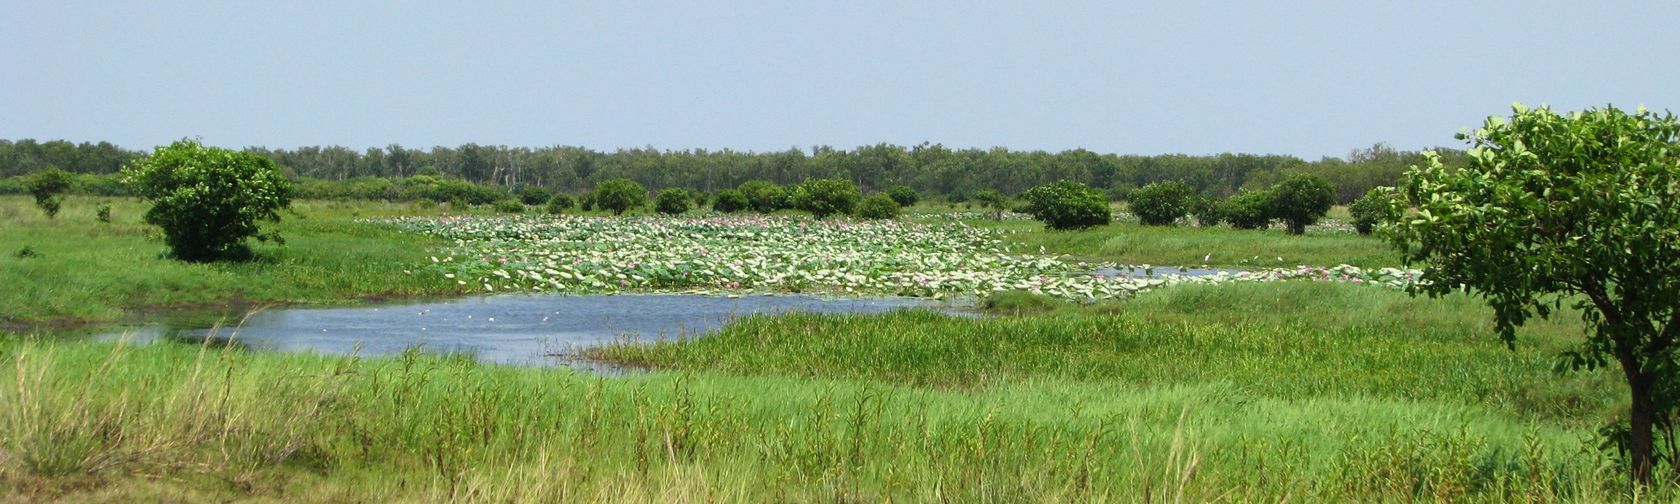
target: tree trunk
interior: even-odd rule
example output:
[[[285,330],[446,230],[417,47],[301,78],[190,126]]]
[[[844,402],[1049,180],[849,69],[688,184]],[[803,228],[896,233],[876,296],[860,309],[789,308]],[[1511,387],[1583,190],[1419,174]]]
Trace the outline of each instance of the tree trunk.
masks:
[[[1654,392],[1653,379],[1649,374],[1641,372],[1637,368],[1627,369],[1624,362],[1624,369],[1628,382],[1631,396],[1629,448],[1631,476],[1641,490],[1649,487],[1652,481],[1653,463],[1653,424],[1656,414],[1654,401],[1652,396]]]

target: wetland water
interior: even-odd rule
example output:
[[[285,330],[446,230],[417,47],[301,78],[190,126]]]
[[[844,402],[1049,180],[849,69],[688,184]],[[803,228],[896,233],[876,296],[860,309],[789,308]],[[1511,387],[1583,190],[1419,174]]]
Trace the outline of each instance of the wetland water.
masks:
[[[936,301],[905,298],[831,298],[785,295],[615,295],[609,296],[493,295],[414,303],[332,308],[302,307],[271,308],[250,314],[208,311],[153,314],[136,323],[96,335],[104,339],[131,337],[138,343],[166,339],[197,342],[207,338],[259,350],[376,356],[398,354],[412,347],[435,353],[466,353],[484,362],[541,366],[567,366],[610,372],[615,368],[579,357],[582,350],[620,340],[642,341],[700,336],[735,318],[756,314],[798,311],[821,313],[877,313],[903,308],[928,308],[956,313],[957,306]]]

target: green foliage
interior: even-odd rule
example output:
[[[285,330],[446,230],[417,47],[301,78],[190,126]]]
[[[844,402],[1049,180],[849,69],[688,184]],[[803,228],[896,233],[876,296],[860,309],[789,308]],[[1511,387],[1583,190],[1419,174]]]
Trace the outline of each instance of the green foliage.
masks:
[[[1023,290],[996,291],[981,301],[980,307],[988,314],[1022,315],[1046,313],[1071,308],[1073,304],[1062,299],[1047,295],[1034,293]]]
[[[258,223],[280,221],[280,210],[290,206],[293,187],[271,159],[249,153],[205,146],[194,140],[180,140],[167,147],[157,147],[151,156],[142,159],[125,169],[125,177],[153,207],[145,213],[145,222],[161,227],[173,256],[186,261],[207,261],[248,258],[251,252],[244,242],[249,238],[280,240],[278,233],[262,233]]]
[[[908,207],[914,205],[920,200],[920,196],[916,190],[908,186],[902,185],[896,185],[887,189],[886,194],[901,207]]]
[[[37,206],[50,218],[55,217],[61,207],[62,199],[60,195],[71,188],[73,178],[71,174],[56,167],[50,167],[33,173],[26,178],[25,185],[28,191],[34,198]]]
[[[598,209],[611,211],[616,215],[620,215],[628,210],[641,207],[647,200],[647,190],[641,184],[627,178],[619,178],[605,181],[597,185],[592,194],[591,202]]]
[[[1024,210],[1046,224],[1047,228],[1061,230],[1081,229],[1108,224],[1112,218],[1107,199],[1103,193],[1074,181],[1065,180],[1033,188],[1022,195],[1027,204]]]
[[[497,212],[502,213],[520,214],[524,212],[526,208],[522,201],[510,199],[496,201],[491,207]]]
[[[1368,235],[1372,233],[1375,226],[1379,223],[1395,220],[1397,215],[1392,214],[1395,210],[1394,201],[1398,196],[1394,187],[1376,187],[1371,189],[1363,196],[1348,206],[1348,210],[1355,229],[1359,234]]]
[[[1162,181],[1149,184],[1130,192],[1126,198],[1131,212],[1145,225],[1171,225],[1189,212],[1189,204],[1196,195],[1195,189],[1186,183],[1177,181]]]
[[[1206,227],[1216,226],[1225,220],[1220,200],[1204,195],[1198,195],[1191,197],[1187,206],[1189,214],[1193,216],[1199,226]]]
[[[1510,343],[1517,328],[1534,317],[1546,318],[1565,305],[1578,309],[1588,327],[1584,344],[1564,356],[1566,368],[1594,368],[1617,362],[1631,392],[1630,423],[1624,434],[1610,439],[1630,453],[1633,478],[1648,485],[1654,467],[1653,424],[1671,428],[1679,389],[1675,344],[1680,338],[1680,204],[1680,125],[1671,114],[1657,114],[1641,109],[1631,115],[1612,107],[1560,115],[1546,108],[1530,109],[1515,103],[1511,118],[1491,116],[1478,131],[1459,135],[1470,144],[1468,166],[1451,170],[1434,157],[1408,171],[1401,189],[1407,201],[1391,203],[1389,237],[1408,261],[1426,266],[1418,291],[1437,297],[1466,289],[1481,296],[1494,310],[1495,330]],[[1403,216],[1405,202],[1415,206],[1417,213]]]
[[[1271,210],[1273,217],[1286,223],[1291,234],[1299,235],[1304,233],[1306,227],[1324,217],[1335,202],[1335,187],[1322,177],[1305,174],[1297,174],[1290,176],[1285,180],[1272,188]]]
[[[95,217],[97,221],[104,223],[111,223],[111,212],[112,208],[109,203],[101,203],[96,209]]]
[[[542,205],[546,203],[551,199],[552,195],[547,189],[539,186],[528,186],[519,192],[519,199],[523,204],[533,206]]]
[[[875,194],[863,199],[857,206],[854,214],[857,218],[873,220],[892,219],[898,217],[900,210],[900,205],[894,198],[884,194]]]
[[[692,205],[687,191],[677,188],[666,188],[658,192],[655,199],[655,210],[661,214],[672,215],[677,215],[688,211]]]
[[[753,211],[761,213],[769,213],[793,207],[793,202],[787,189],[774,183],[763,180],[751,180],[740,185],[739,190],[745,197],[749,206]]]
[[[571,196],[561,193],[556,193],[548,200],[546,208],[547,213],[552,214],[561,214],[575,206],[574,200]]]
[[[1269,190],[1244,190],[1220,203],[1218,211],[1225,221],[1237,229],[1260,229],[1269,227],[1273,218],[1272,207],[1273,193]]]
[[[584,193],[580,198],[578,203],[580,210],[587,212],[594,210],[595,204],[595,193],[592,191]]]
[[[809,212],[818,219],[831,215],[851,213],[862,197],[856,185],[849,180],[843,179],[811,179],[797,186],[795,200],[797,208]]]
[[[976,192],[973,196],[973,200],[981,204],[983,208],[992,211],[993,215],[993,220],[1001,220],[1003,212],[1009,208],[1010,200],[1001,193],[992,189],[985,189]]]
[[[740,190],[734,189],[724,189],[717,192],[711,207],[716,211],[726,213],[733,213],[748,210],[750,206],[749,202],[745,195]]]

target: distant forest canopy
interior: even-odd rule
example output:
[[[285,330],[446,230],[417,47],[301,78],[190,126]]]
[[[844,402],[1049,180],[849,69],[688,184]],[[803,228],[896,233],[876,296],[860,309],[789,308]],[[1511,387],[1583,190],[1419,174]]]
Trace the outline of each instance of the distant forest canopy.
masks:
[[[929,143],[906,147],[881,143],[843,151],[828,146],[763,153],[703,149],[668,151],[645,148],[603,152],[581,147],[560,146],[537,148],[468,144],[457,147],[408,148],[397,145],[360,151],[338,146],[288,149],[249,148],[245,150],[270,157],[287,170],[287,175],[299,180],[346,181],[369,178],[401,178],[419,175],[452,178],[514,190],[535,185],[553,191],[582,192],[605,180],[622,177],[638,181],[653,190],[674,187],[713,192],[755,179],[790,185],[811,178],[847,178],[869,193],[904,184],[926,194],[959,196],[990,188],[1012,196],[1032,187],[1061,180],[1074,180],[1106,191],[1121,200],[1130,190],[1158,180],[1180,180],[1209,195],[1227,196],[1245,188],[1268,187],[1292,173],[1316,174],[1333,182],[1339,203],[1351,202],[1373,186],[1393,185],[1408,166],[1422,162],[1419,151],[1399,151],[1381,143],[1351,152],[1346,158],[1327,157],[1313,162],[1286,155],[1223,154],[1198,156],[1178,154],[1150,155],[1101,154],[1082,149],[1056,152],[991,149],[953,149]],[[82,174],[112,174],[147,151],[129,150],[107,143],[23,140],[0,140],[0,178],[15,177],[51,166]],[[1460,166],[1464,158],[1461,150],[1438,149],[1447,163]],[[111,185],[105,180],[93,184]]]

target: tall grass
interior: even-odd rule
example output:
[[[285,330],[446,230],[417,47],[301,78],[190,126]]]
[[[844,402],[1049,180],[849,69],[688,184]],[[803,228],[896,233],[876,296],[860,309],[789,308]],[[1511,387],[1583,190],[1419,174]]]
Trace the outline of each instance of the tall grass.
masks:
[[[729,502],[892,501],[1010,502],[1443,500],[1455,501],[1596,500],[1615,497],[1615,471],[1581,443],[1575,431],[1452,402],[1363,398],[1282,399],[1221,382],[1142,387],[1121,381],[1067,382],[1020,380],[977,390],[940,389],[873,381],[730,376],[706,373],[660,374],[608,379],[565,371],[487,367],[466,359],[413,354],[373,360],[239,352],[232,347],[161,344],[132,348],[119,345],[15,340],[0,346],[8,368],[0,373],[0,487],[11,498],[216,500],[284,496],[288,500],[357,500]]]

